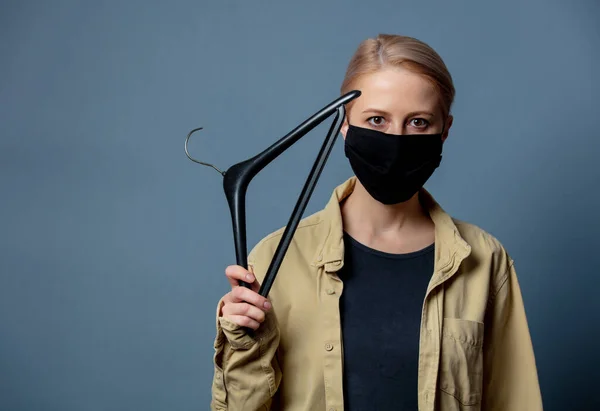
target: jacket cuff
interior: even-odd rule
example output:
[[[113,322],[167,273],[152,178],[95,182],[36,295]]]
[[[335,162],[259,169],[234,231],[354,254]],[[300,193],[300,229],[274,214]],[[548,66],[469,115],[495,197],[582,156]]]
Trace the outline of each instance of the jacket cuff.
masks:
[[[273,309],[266,313],[264,321],[257,330],[248,329],[230,321],[227,318],[220,316],[224,302],[222,298],[217,305],[216,320],[216,328],[217,332],[214,344],[214,348],[218,348],[228,341],[233,350],[247,350],[260,341],[269,341],[278,332],[277,327],[277,321]]]
[[[214,348],[217,348],[222,347],[226,340],[226,336],[225,336],[219,320],[220,320],[220,316],[222,308],[224,304],[224,301],[222,297],[217,304],[216,315],[216,337],[214,341]]]

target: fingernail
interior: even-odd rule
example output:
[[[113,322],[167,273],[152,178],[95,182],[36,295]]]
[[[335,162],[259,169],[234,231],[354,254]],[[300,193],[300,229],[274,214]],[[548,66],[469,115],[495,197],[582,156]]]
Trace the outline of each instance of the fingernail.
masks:
[[[250,274],[246,274],[246,279],[249,281],[253,281],[253,276]]]
[[[265,309],[271,309],[271,303],[267,301],[265,301],[263,305]]]

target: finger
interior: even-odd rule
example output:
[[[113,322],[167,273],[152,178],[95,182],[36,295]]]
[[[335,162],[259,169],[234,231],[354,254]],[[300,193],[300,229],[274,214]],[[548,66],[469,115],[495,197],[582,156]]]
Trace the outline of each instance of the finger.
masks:
[[[258,308],[250,304],[246,303],[232,303],[224,305],[223,310],[223,316],[245,316],[250,318],[260,323],[264,322],[265,318],[265,312]]]
[[[246,288],[237,286],[230,293],[232,303],[246,302],[251,304],[263,310],[263,311],[267,311],[271,309],[271,303],[264,297],[263,297],[256,292]]]
[[[256,280],[251,283],[250,282],[251,290],[257,293],[259,292],[260,288],[260,284],[256,278],[256,275],[255,277],[253,266],[249,266],[249,271],[254,277],[255,279]]]
[[[256,280],[255,276],[249,271],[242,267],[238,265],[231,265],[226,268],[225,273],[232,288],[239,286],[239,282],[243,281],[252,285]]]
[[[258,329],[260,325],[258,322],[248,317],[244,316],[232,315],[232,316],[225,317],[230,321],[240,326],[250,328],[254,330]]]

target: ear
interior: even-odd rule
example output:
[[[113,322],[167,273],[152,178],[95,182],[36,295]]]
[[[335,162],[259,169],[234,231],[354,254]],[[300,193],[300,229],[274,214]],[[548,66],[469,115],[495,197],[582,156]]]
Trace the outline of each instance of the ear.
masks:
[[[349,124],[347,114],[340,129],[340,132],[345,140],[346,139],[346,135],[349,127]]]
[[[444,128],[444,132],[442,136],[442,142],[445,142],[448,137],[450,129],[453,123],[453,116],[451,115],[449,115],[446,120],[446,123]]]

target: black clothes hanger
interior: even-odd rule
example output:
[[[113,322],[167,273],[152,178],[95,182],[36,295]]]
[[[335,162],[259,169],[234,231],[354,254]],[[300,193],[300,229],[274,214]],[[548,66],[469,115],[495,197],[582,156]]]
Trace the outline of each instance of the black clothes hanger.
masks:
[[[267,297],[285,255],[322,171],[332,149],[345,117],[345,105],[361,95],[360,91],[354,90],[333,101],[299,125],[286,135],[262,152],[251,158],[234,165],[224,172],[211,164],[199,161],[190,156],[187,146],[191,135],[203,128],[197,128],[189,132],[185,142],[185,151],[188,158],[197,163],[214,168],[223,176],[223,186],[231,214],[237,264],[243,267],[248,268],[247,254],[245,200],[247,188],[251,181],[262,169],[309,132],[335,112],[334,120],[325,139],[291,215],[259,291],[260,296]],[[240,282],[240,286],[249,287],[248,283]]]

